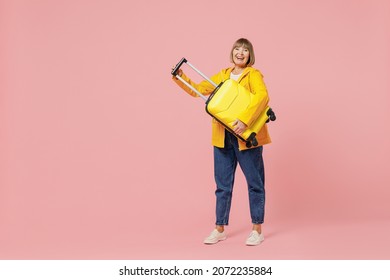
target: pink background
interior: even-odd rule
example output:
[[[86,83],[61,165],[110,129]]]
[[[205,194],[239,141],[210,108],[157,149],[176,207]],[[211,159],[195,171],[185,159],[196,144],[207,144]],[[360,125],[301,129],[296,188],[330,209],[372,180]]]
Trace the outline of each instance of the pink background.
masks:
[[[390,259],[390,171],[390,81],[390,4],[389,0],[265,1],[134,1],[82,0],[56,1],[0,0],[0,259]],[[250,225],[246,185],[240,170],[238,170],[227,240],[214,246],[203,245],[202,240],[212,230],[214,222],[214,187],[210,120],[200,99],[190,98],[171,81],[170,68],[184,56],[209,76],[230,65],[228,57],[231,45],[240,37],[247,37],[254,43],[257,57],[256,67],[262,70],[278,120],[269,126],[273,143],[265,147],[267,203],[264,230],[266,240],[261,246],[248,248],[244,244]]]

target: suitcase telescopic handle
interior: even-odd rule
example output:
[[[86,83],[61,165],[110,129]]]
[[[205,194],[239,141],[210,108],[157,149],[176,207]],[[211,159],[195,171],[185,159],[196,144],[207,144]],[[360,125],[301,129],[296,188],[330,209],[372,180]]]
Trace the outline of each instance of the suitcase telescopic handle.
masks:
[[[177,77],[177,71],[179,70],[183,63],[185,63],[201,76],[211,84],[215,87],[219,86],[215,83],[208,77],[202,72],[199,70],[186,59],[184,58],[182,58],[172,71],[171,73],[172,75]]]
[[[183,63],[185,63],[191,68],[205,79],[216,88],[219,86],[215,83],[203,73],[190,63],[184,58],[182,58],[177,64],[172,71],[171,74],[174,76],[189,88],[194,92],[206,102],[207,102],[208,98],[205,96],[189,83],[177,74],[178,70],[179,70]]]
[[[187,59],[186,59],[183,57],[175,67],[172,71],[171,73],[174,77],[175,76],[177,75],[177,71],[179,70],[183,63],[187,63]]]

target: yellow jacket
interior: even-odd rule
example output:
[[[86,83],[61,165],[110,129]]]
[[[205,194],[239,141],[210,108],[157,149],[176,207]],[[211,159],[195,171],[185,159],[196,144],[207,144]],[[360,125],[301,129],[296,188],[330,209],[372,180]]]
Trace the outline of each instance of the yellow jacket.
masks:
[[[269,99],[266,87],[263,81],[263,77],[259,70],[252,67],[247,67],[241,75],[237,82],[244,86],[247,89],[254,95],[252,102],[246,111],[239,116],[239,120],[249,126],[260,114],[267,106]],[[212,145],[222,148],[224,147],[225,128],[219,122],[212,118]],[[189,83],[200,92],[205,95],[210,95],[215,87],[205,80],[198,84],[197,84],[192,81],[184,74],[182,74],[182,78]],[[259,146],[271,143],[270,136],[268,132],[267,125],[264,125],[263,127],[256,136]],[[214,82],[218,84],[230,78],[230,75],[233,68],[226,68],[210,78]],[[198,97],[198,95],[190,89],[179,80],[173,76],[173,79],[181,88],[194,97]],[[242,150],[248,149],[243,141],[239,140],[239,149]]]

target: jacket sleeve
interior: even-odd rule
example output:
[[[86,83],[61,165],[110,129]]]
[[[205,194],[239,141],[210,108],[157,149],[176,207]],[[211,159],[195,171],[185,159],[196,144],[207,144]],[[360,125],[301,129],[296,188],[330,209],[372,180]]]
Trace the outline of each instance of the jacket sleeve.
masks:
[[[215,87],[206,80],[203,81],[198,84],[195,83],[183,73],[181,76],[183,79],[204,95],[210,95],[213,91]],[[194,91],[189,88],[178,79],[177,78],[173,76],[172,78],[174,82],[178,84],[181,88],[189,94],[194,97],[199,97]],[[210,78],[213,81],[217,84],[221,83],[220,82],[220,73],[215,75]]]
[[[266,87],[264,83],[262,74],[257,70],[250,73],[249,82],[250,91],[253,95],[250,104],[247,109],[238,116],[238,119],[247,125],[250,126],[266,108],[268,104],[269,99],[268,94]]]

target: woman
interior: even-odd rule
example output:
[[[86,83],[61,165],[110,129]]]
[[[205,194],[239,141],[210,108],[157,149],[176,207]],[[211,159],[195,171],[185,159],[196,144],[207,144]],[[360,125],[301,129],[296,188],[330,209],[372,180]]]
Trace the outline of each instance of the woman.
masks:
[[[212,119],[212,143],[214,147],[214,169],[216,185],[216,227],[204,241],[205,244],[213,244],[226,239],[225,226],[228,225],[234,180],[237,163],[239,163],[247,181],[249,196],[250,211],[252,224],[252,230],[246,241],[246,245],[259,245],[264,239],[261,226],[264,221],[265,195],[264,182],[264,168],[262,155],[263,145],[270,143],[271,141],[266,124],[256,136],[259,146],[247,148],[244,142],[240,140],[224,128],[220,123]],[[268,93],[260,72],[251,66],[255,63],[254,49],[250,41],[242,37],[234,43],[229,57],[234,66],[222,70],[210,78],[217,84],[229,79],[234,79],[253,94],[251,103],[247,110],[238,117],[234,124],[234,132],[240,134],[264,111],[268,103]],[[178,74],[204,95],[210,95],[214,88],[209,82],[205,81],[197,84],[192,81],[179,69]],[[195,93],[174,76],[174,81],[182,88],[192,96],[197,97]]]

